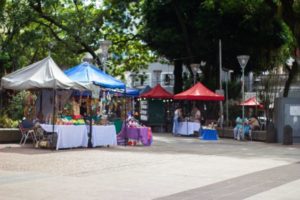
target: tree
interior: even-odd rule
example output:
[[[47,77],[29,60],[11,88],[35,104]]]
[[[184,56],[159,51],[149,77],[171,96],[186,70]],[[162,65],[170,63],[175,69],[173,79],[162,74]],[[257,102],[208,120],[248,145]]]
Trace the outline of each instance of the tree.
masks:
[[[205,60],[208,64],[200,69],[205,74],[204,82],[215,79],[215,88],[218,79],[214,72],[218,70],[218,41],[222,38],[223,48],[223,65],[238,72],[241,70],[236,59],[237,54],[251,54],[251,59],[246,71],[255,71],[259,72],[264,70],[273,68],[287,56],[282,53],[284,44],[290,43],[289,31],[287,31],[284,23],[279,19],[275,17],[273,11],[267,3],[261,0],[249,1],[245,0],[241,1],[230,0],[220,1],[215,0],[191,1],[187,2],[182,0],[169,0],[167,1],[145,1],[144,8],[144,13],[145,27],[143,30],[144,39],[155,51],[171,60],[175,61],[175,81],[180,81],[181,73],[176,73],[182,66],[176,64],[177,61],[185,64],[189,67],[190,63],[195,62],[200,63],[201,60]],[[178,90],[176,82],[175,85],[175,92]]]
[[[12,66],[13,60],[15,64],[9,71],[11,71],[45,57],[49,51],[59,65],[65,67],[74,65],[78,63],[86,52],[90,53],[98,65],[102,65],[97,52],[100,40],[109,39],[113,42],[110,52],[115,52],[108,63],[109,70],[108,71],[115,75],[122,75],[125,70],[136,70],[141,67],[145,67],[148,62],[153,60],[155,56],[137,36],[133,29],[138,28],[134,12],[139,8],[138,3],[129,1],[108,0],[99,5],[99,1],[90,1],[90,3],[84,3],[84,1],[68,0],[7,0],[1,8],[4,9],[4,13],[1,17],[1,31],[2,31],[0,44],[3,50],[0,59],[1,68],[4,69],[4,66]]]
[[[298,0],[281,0],[280,3],[274,4],[276,3],[268,1],[274,8],[274,9],[278,11],[277,13],[280,18],[281,16],[283,20],[287,25],[292,36],[294,40],[294,45],[290,46],[290,51],[292,56],[295,58],[296,62],[293,63],[291,67],[287,65],[285,65],[289,75],[287,80],[285,84],[284,92],[283,96],[286,97],[288,96],[290,86],[293,81],[298,73],[299,73],[300,63],[300,1]]]
[[[106,38],[112,41],[112,45],[109,52],[113,52],[110,65],[112,70],[110,72],[115,75],[121,75],[124,79],[124,72],[127,71],[137,72],[141,69],[146,68],[149,64],[157,59],[155,52],[150,51],[150,49],[145,42],[142,41],[139,32],[143,24],[141,20],[141,16],[142,12],[141,7],[143,1],[121,0],[116,0],[112,1],[107,1],[106,8],[110,10],[110,15],[106,17],[106,23],[104,23],[103,32]],[[117,66],[119,67],[112,67]]]
[[[181,1],[155,1],[145,0],[143,7],[143,18],[144,26],[141,32],[143,38],[152,49],[162,56],[165,57],[174,63],[174,72],[175,78],[174,93],[182,92],[182,65],[185,64],[189,65],[191,63],[195,60],[192,46],[194,38],[191,37],[191,33],[197,34],[193,23],[195,20],[197,10],[195,9],[199,5],[198,1],[189,1],[189,3]],[[189,10],[189,12],[185,11]]]

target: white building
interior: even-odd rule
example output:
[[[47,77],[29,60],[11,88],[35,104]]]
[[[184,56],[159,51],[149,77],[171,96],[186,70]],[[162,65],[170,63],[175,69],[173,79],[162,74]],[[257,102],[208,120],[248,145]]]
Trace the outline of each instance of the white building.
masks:
[[[153,63],[149,64],[148,69],[145,69],[140,71],[136,73],[132,72],[126,72],[125,75],[126,83],[127,87],[135,88],[139,88],[141,89],[148,85],[153,88],[154,87],[158,84],[159,84],[170,92],[173,93],[174,80],[174,66],[172,65],[166,64],[162,64],[158,62]]]

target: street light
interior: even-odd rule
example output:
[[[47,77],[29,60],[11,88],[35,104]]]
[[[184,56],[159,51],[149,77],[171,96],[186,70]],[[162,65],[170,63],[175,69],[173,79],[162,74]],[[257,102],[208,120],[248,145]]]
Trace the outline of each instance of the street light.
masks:
[[[226,85],[226,89],[225,87],[226,91],[226,124],[228,127],[229,118],[228,103],[228,82],[230,75],[230,74],[234,72],[233,70],[224,69],[225,72],[226,70],[226,83],[225,81]]]
[[[244,92],[245,94],[244,87],[244,70],[250,57],[249,55],[240,55],[238,56],[237,57],[237,58],[241,68],[242,68],[242,100],[244,103],[245,98],[244,100]],[[242,120],[244,120],[244,105],[242,105]],[[244,122],[243,124],[243,135],[244,133]]]
[[[102,51],[100,55],[102,59],[101,60],[103,66],[103,70],[105,73],[106,69],[106,62],[108,58],[108,50],[112,43],[112,42],[108,40],[103,40],[105,41],[100,41],[100,47],[101,51]]]
[[[51,56],[51,52],[54,46],[55,46],[55,42],[49,42],[48,45],[48,52],[49,58]]]
[[[198,71],[200,64],[191,64],[191,68],[193,72],[193,83],[195,86],[196,80],[196,75]]]

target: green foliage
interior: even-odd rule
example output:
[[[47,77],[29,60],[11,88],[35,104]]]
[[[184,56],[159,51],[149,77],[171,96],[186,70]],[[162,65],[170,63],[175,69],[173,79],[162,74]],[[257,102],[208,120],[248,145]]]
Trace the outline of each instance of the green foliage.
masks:
[[[101,2],[93,0],[88,3],[81,1],[59,0],[7,0],[6,3],[0,5],[0,7],[3,11],[0,16],[0,45],[1,49],[0,58],[0,66],[2,70],[0,75],[17,69],[46,57],[51,50],[51,55],[59,65],[65,68],[78,64],[83,56],[86,52],[90,53],[99,66],[103,65],[100,60],[97,51],[100,45],[100,41],[104,39],[109,39],[114,43],[109,51],[115,53],[108,61],[108,71],[114,75],[123,75],[125,70],[136,71],[140,68],[145,66],[155,58],[154,54],[150,52],[145,43],[142,43],[136,33],[139,28],[139,2],[131,1],[127,1],[109,0]]]
[[[278,15],[279,7],[282,3],[289,4],[293,2],[294,13],[297,14],[296,8],[299,7],[299,1],[288,1],[244,0],[239,1],[233,0],[226,0],[222,1],[216,0],[192,0],[188,2],[181,0],[158,1],[146,0],[143,7],[144,17],[144,27],[141,33],[144,39],[152,49],[172,61],[182,60],[184,64],[198,63],[202,60],[206,61],[207,65],[200,68],[204,74],[203,80],[205,84],[209,85],[213,88],[217,87],[218,78],[214,75],[218,68],[218,45],[220,38],[222,41],[222,55],[223,59],[222,63],[224,67],[234,70],[236,75],[242,72],[235,56],[242,54],[248,54],[251,58],[245,70],[246,74],[250,71],[258,73],[266,70],[270,70],[285,62],[291,53],[296,42],[300,40],[287,24],[283,17]],[[299,21],[299,15],[292,15]],[[294,29],[299,31],[300,26],[296,26]],[[287,12],[284,16],[288,16]]]
[[[7,104],[1,112],[0,115],[0,127],[7,128],[15,128],[17,127],[19,122],[22,118],[23,117],[24,105],[24,100],[28,92],[23,91],[14,95],[14,93],[9,99]]]
[[[119,75],[123,78],[125,70],[126,71],[138,72],[141,69],[145,68],[149,65],[147,64],[156,61],[157,57],[144,42],[142,42],[140,37],[138,33],[141,28],[143,24],[141,20],[141,7],[142,1],[109,1],[105,2],[106,8],[109,12],[110,15],[106,17],[106,23],[103,24],[103,32],[106,39],[112,40],[112,45],[110,48],[110,52],[113,52],[111,58],[110,57],[111,62],[108,62],[109,72],[114,75]]]
[[[21,120],[23,116],[24,110],[24,101],[26,97],[28,94],[28,92],[24,91],[20,91],[22,92],[18,92],[15,96],[14,94],[11,99],[9,101],[8,105],[5,110],[4,113],[5,113],[12,118],[10,119],[17,120]]]
[[[0,116],[0,127],[7,128],[17,128],[19,123],[19,121],[17,120],[13,120],[10,118],[5,114],[6,115]]]

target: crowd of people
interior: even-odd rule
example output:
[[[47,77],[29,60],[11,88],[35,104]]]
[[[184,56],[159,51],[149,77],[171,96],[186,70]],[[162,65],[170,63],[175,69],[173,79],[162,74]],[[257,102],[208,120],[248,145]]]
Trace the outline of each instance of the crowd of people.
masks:
[[[235,122],[236,124],[233,130],[234,139],[237,140],[244,140],[246,136],[250,138],[252,141],[252,131],[255,130],[259,130],[260,128],[260,124],[258,118],[255,116],[249,118],[243,118],[237,117]]]
[[[252,117],[242,119],[242,118],[238,116],[235,121],[235,125],[233,129],[233,136],[235,140],[242,140],[246,139],[246,137],[251,140],[252,140],[252,132],[255,130],[260,130],[260,123],[256,115],[253,115],[250,111],[247,115]],[[200,109],[196,106],[193,106],[193,107],[188,115],[189,117],[184,118],[183,109],[179,106],[175,109],[173,119],[173,129],[172,131],[173,135],[178,135],[178,130],[180,125],[179,123],[185,120],[187,120],[191,122],[195,122],[199,123],[201,127],[201,123],[203,125]],[[216,126],[223,128],[224,124],[224,115],[219,113],[219,117],[216,121]],[[201,130],[202,129],[200,128],[199,133],[200,135]]]

